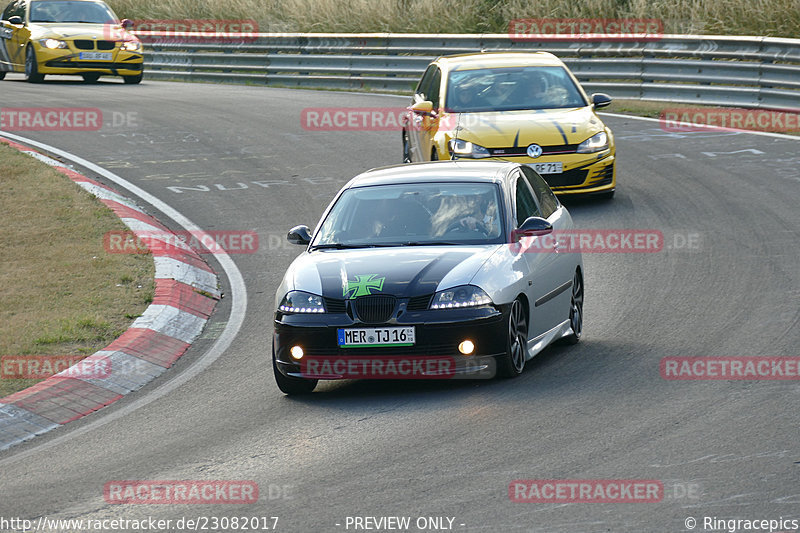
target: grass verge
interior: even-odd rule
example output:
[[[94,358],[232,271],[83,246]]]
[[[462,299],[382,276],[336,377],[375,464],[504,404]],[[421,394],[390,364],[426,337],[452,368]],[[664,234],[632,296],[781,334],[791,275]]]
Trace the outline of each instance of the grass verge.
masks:
[[[128,230],[113,212],[63,175],[43,163],[0,142],[0,176],[4,189],[0,199],[0,248],[2,252],[0,279],[3,293],[0,311],[0,355],[71,355],[86,356],[104,347],[121,334],[152,300],[154,293],[154,266],[151,255],[108,254],[103,248],[103,235],[110,230]],[[4,379],[8,374],[0,367],[0,398],[36,383],[34,379]]]
[[[339,0],[230,0],[224,3],[213,0],[108,0],[118,16],[134,19],[215,19],[219,20],[252,19],[258,21],[260,32],[352,32],[447,33],[507,33],[511,20],[525,18],[642,18],[661,19],[665,33],[745,35],[793,37],[800,35],[800,6],[797,0],[586,0],[579,2],[568,0],[458,0],[350,0],[346,3]]]

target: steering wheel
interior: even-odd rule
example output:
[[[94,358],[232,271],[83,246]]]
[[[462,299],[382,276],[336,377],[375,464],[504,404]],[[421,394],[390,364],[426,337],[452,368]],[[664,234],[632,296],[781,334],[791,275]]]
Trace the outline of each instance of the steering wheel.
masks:
[[[489,229],[486,224],[482,221],[475,219],[475,228],[473,229],[462,223],[463,218],[461,219],[455,220],[448,225],[444,233],[457,232],[478,232],[488,237],[489,233]]]

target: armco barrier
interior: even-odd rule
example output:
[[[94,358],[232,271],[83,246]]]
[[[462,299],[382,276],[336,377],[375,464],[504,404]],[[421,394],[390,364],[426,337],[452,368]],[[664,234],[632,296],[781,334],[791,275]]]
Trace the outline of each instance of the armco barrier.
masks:
[[[505,34],[246,34],[237,42],[228,38],[223,42],[216,42],[201,34],[159,34],[155,32],[139,32],[145,44],[145,76],[150,79],[232,82],[260,85],[360,90],[367,89],[406,92],[411,91],[427,64],[436,56],[481,51],[549,51],[562,58],[589,92],[607,92],[613,97],[689,103],[779,109],[800,109],[800,40],[756,37],[666,35],[656,40],[513,40]]]

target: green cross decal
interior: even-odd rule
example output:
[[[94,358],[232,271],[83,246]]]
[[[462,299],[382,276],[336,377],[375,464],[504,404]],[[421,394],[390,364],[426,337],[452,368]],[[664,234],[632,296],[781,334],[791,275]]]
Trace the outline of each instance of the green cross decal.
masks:
[[[346,284],[343,291],[343,296],[348,299],[348,294],[353,290],[353,294],[349,296],[349,299],[354,299],[358,297],[372,294],[372,291],[381,291],[385,278],[386,277],[376,278],[377,274],[370,274],[368,275],[356,275],[356,280],[354,281],[347,280]]]

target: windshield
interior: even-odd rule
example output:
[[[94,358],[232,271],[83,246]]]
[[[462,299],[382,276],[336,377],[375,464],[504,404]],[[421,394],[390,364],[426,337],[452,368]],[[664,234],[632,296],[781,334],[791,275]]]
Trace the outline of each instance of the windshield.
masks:
[[[588,105],[575,83],[564,68],[559,66],[538,67],[511,67],[453,71],[449,74],[445,108],[449,111],[456,112],[495,111],[581,107]]]
[[[498,186],[488,183],[414,183],[410,184],[384,185],[348,189],[342,194],[325,219],[311,247],[385,246],[441,244],[485,244],[502,242],[503,231]]]
[[[60,0],[38,0],[31,3],[30,18],[31,23],[46,23],[50,22],[67,23],[90,23],[105,24],[119,22],[106,4],[95,2]]]

